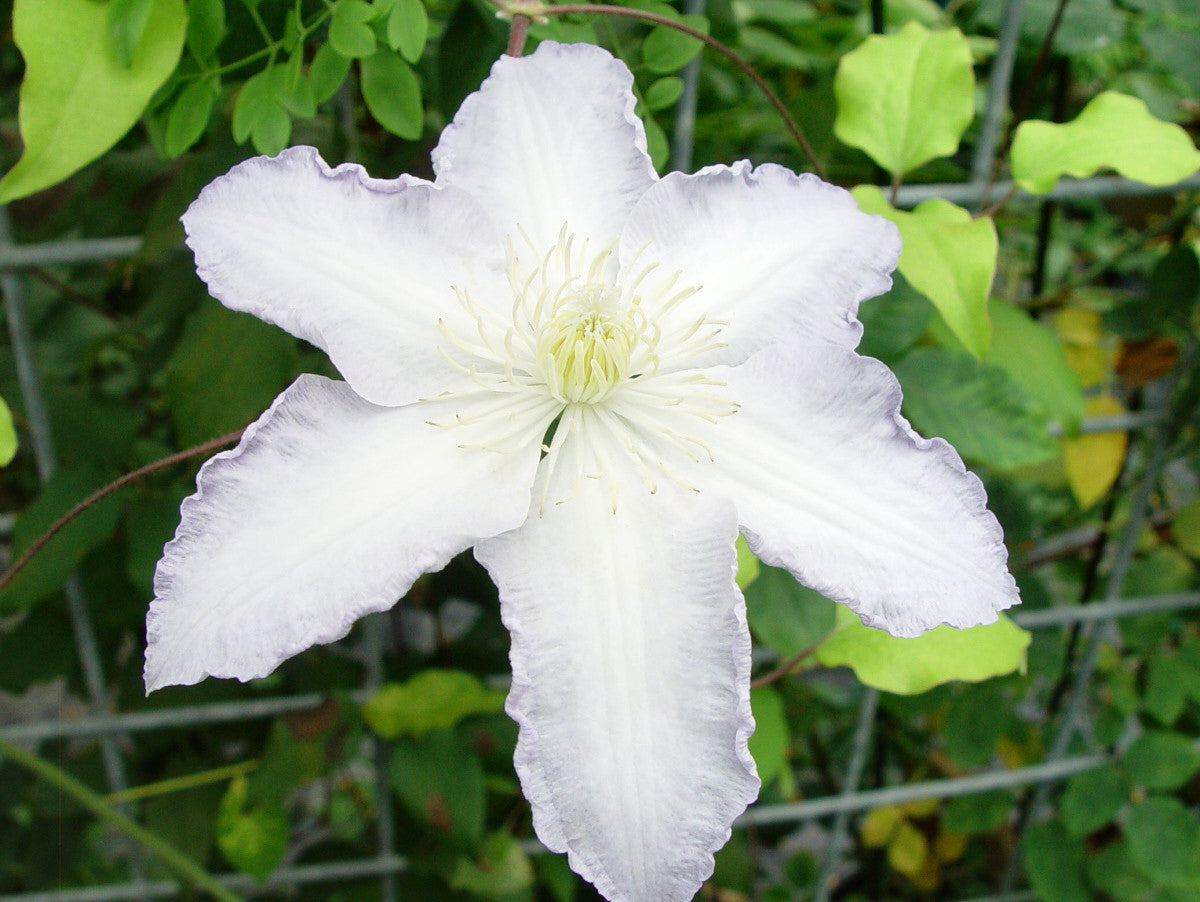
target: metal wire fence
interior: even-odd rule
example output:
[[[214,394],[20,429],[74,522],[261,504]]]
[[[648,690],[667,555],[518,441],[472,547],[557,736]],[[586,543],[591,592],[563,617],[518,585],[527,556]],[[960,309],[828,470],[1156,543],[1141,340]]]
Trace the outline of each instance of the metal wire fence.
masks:
[[[1104,599],[1084,605],[1015,613],[1014,622],[1029,630],[1081,628],[1084,649],[1043,762],[1023,767],[990,769],[966,776],[866,789],[860,787],[875,724],[879,693],[868,689],[861,702],[842,790],[838,795],[781,804],[759,804],[748,810],[734,826],[797,825],[818,818],[833,818],[825,854],[820,857],[816,899],[825,902],[832,890],[835,852],[847,832],[853,814],[878,806],[934,798],[943,799],[1001,789],[1035,788],[1032,810],[1044,805],[1057,782],[1112,761],[1112,752],[1069,755],[1072,741],[1085,719],[1098,657],[1106,641],[1114,641],[1113,624],[1121,618],[1200,607],[1200,592],[1123,599],[1124,584],[1138,535],[1149,520],[1150,502],[1175,436],[1176,426],[1167,415],[1168,391],[1160,408],[1123,416],[1093,418],[1083,423],[1083,431],[1150,430],[1149,449],[1136,483],[1129,487],[1133,506],[1117,540]],[[318,707],[324,697],[315,693],[126,713],[107,710],[108,689],[88,603],[80,582],[72,577],[66,587],[66,601],[92,714],[71,719],[38,721],[0,727],[0,737],[13,742],[36,743],[48,740],[93,739],[99,742],[108,790],[117,794],[129,788],[122,741],[145,731],[195,729],[210,725],[268,718]],[[51,242],[19,246],[12,241],[7,210],[0,206],[0,282],[9,334],[38,474],[44,482],[57,465],[54,436],[34,362],[34,346],[25,316],[24,268],[109,261],[135,256],[141,243],[137,236]],[[992,180],[1020,32],[1023,0],[1007,0],[988,85],[987,98],[967,183],[903,186],[896,199],[902,207],[936,196],[961,204],[977,204],[1009,193],[1010,183]],[[349,880],[376,879],[384,902],[396,900],[395,875],[408,867],[408,862],[393,852],[395,823],[380,745],[375,751],[378,811],[377,852],[373,857],[278,868],[263,884],[237,873],[218,877],[229,888],[249,894],[278,888]],[[171,880],[148,880],[135,861],[132,882],[90,888],[2,895],[0,902],[104,902],[108,900],[165,898],[179,894],[180,886]],[[1036,198],[1016,191],[1009,203],[1090,198],[1200,189],[1200,175],[1165,189],[1108,176],[1060,183],[1049,195]],[[673,133],[672,166],[690,169],[700,60],[684,69],[685,85]],[[385,645],[382,614],[369,619],[362,634],[366,677],[355,699],[367,698],[382,682]],[[1029,891],[1010,891],[1020,872],[1016,855],[996,894],[969,902],[1025,902],[1036,897]],[[1170,381],[1177,381],[1195,362],[1195,347],[1182,353]],[[688,12],[703,12],[704,0],[688,0]],[[526,850],[536,852],[542,848],[531,841]]]

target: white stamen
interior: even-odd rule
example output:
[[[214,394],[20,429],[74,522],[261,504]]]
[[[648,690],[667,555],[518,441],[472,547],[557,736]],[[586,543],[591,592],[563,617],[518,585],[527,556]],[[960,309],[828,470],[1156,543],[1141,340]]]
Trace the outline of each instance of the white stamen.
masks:
[[[717,423],[738,408],[719,391],[724,386],[692,369],[692,359],[721,347],[722,321],[680,315],[687,300],[701,290],[695,286],[680,287],[682,272],[664,272],[658,262],[641,263],[651,246],[648,242],[637,249],[623,267],[618,266],[616,240],[594,254],[588,236],[576,236],[564,223],[550,248],[538,248],[520,225],[516,233],[524,246],[519,253],[513,235],[506,236],[506,279],[513,301],[500,308],[477,302],[465,286],[453,289],[471,324],[468,338],[441,321],[438,325],[448,344],[440,353],[479,388],[460,395],[472,398],[472,416],[435,423],[442,427],[462,426],[471,434],[460,447],[510,453],[537,441],[545,455],[539,475],[538,508],[565,502],[576,495],[584,479],[608,479],[615,511],[623,473],[637,473],[636,482],[652,493],[659,491],[658,473],[691,492],[697,489],[682,476],[684,469],[712,461],[712,451],[698,435],[701,424]],[[478,398],[488,392],[495,393],[499,404],[491,413],[476,415]],[[548,444],[541,441],[554,417],[559,418]]]

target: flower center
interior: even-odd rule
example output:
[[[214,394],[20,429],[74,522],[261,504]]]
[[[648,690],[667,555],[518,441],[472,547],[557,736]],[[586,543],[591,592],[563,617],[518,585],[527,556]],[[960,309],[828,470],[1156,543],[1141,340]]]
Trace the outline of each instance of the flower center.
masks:
[[[447,362],[469,376],[478,388],[457,394],[463,411],[437,426],[462,427],[473,437],[461,446],[506,452],[542,442],[541,503],[561,503],[576,492],[583,479],[606,478],[616,498],[618,483],[640,484],[654,493],[661,477],[691,489],[685,472],[712,456],[701,436],[706,427],[735,412],[737,406],[704,368],[703,355],[723,345],[719,335],[725,323],[688,311],[687,301],[701,289],[680,284],[680,273],[663,272],[658,265],[638,262],[644,249],[620,264],[614,243],[596,252],[564,226],[550,249],[540,249],[521,231],[522,247],[508,246],[508,283],[512,293],[510,303],[478,303],[463,286],[453,289],[473,326],[456,330],[438,323],[448,344],[440,349]],[[565,477],[566,492],[549,490],[552,477]]]
[[[638,311],[620,309],[620,290],[604,283],[582,286],[566,297],[551,319],[541,327],[536,342],[536,357],[551,395],[563,403],[590,403],[604,399],[629,375],[632,356],[642,331],[639,327]]]

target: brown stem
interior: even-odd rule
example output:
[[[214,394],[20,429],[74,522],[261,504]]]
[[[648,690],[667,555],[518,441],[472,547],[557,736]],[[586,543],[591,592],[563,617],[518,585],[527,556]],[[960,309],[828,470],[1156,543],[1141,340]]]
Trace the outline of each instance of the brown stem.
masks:
[[[508,43],[505,53],[510,56],[519,58],[522,54],[531,22],[530,16],[517,13],[513,15]]]
[[[45,545],[74,518],[107,496],[145,476],[191,458],[204,455],[237,441],[245,430],[239,430],[160,459],[124,475],[94,492],[67,511],[31,544],[0,579],[0,593],[4,590],[16,576]]]
[[[96,313],[109,321],[117,319],[112,313],[86,294],[78,290],[59,279],[41,267],[28,267],[25,271],[30,275],[46,284],[66,298]]]
[[[1000,199],[986,208],[975,214],[974,218],[982,218],[994,216],[1008,204],[1017,193],[1018,189],[1014,182]]]
[[[826,639],[823,638],[782,663],[775,669],[763,676],[751,681],[751,688],[759,688],[773,683],[789,673],[798,665],[813,654]]]
[[[1006,153],[1011,144],[1017,125],[1019,125],[1032,98],[1035,88],[1053,48],[1053,44],[1062,21],[1069,0],[1058,0],[1054,15],[1039,47],[1038,54],[1013,108],[1008,131],[1001,152]]]
[[[783,120],[788,130],[802,150],[814,172],[823,179],[827,179],[823,167],[801,128],[791,115],[782,101],[761,75],[738,54],[722,42],[695,28],[665,16],[639,9],[603,4],[563,4],[559,5],[540,5],[535,12],[538,17],[554,15],[584,15],[597,14],[637,19],[673,29],[700,41],[723,55],[757,86]],[[503,11],[505,4],[500,0],[491,0]],[[514,13],[514,27],[518,15]]]

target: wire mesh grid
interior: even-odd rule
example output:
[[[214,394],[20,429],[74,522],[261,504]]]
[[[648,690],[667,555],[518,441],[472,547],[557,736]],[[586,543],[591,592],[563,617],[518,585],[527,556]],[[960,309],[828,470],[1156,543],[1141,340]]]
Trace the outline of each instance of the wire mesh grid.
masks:
[[[1200,591],[1148,597],[1121,598],[1137,537],[1148,520],[1150,501],[1177,430],[1168,414],[1169,388],[1196,362],[1194,345],[1181,354],[1158,409],[1114,417],[1091,417],[1081,427],[1086,433],[1122,429],[1150,431],[1149,450],[1132,491],[1133,505],[1113,552],[1106,591],[1100,601],[1084,605],[1015,613],[1014,623],[1029,630],[1077,628],[1083,630],[1084,650],[1044,760],[1037,764],[901,785],[865,789],[860,786],[873,734],[879,695],[873,688],[863,692],[841,793],[837,795],[751,807],[734,825],[743,828],[833,818],[815,889],[816,902],[826,902],[835,886],[832,874],[835,852],[855,813],[879,806],[935,798],[944,799],[1001,789],[1033,788],[1032,811],[1045,805],[1055,784],[1113,760],[1109,751],[1070,755],[1071,743],[1086,715],[1090,689],[1100,652],[1120,618],[1200,607]],[[64,590],[92,714],[71,719],[38,721],[0,727],[0,739],[32,744],[47,740],[92,739],[99,741],[108,789],[115,794],[129,788],[121,741],[143,731],[192,729],[209,725],[268,718],[316,708],[325,698],[317,693],[203,704],[129,713],[106,711],[108,691],[87,600],[80,582],[72,577]],[[0,289],[38,472],[43,482],[54,472],[57,461],[53,434],[34,364],[33,341],[24,315],[23,268],[108,261],[135,256],[141,244],[138,236],[49,242],[20,246],[12,242],[7,210],[0,206]],[[903,207],[937,196],[960,204],[979,204],[1011,192],[1012,184],[992,179],[1020,31],[1023,0],[1006,0],[969,182],[903,186],[895,199]],[[279,868],[261,884],[241,874],[220,875],[220,883],[249,895],[276,888],[347,880],[378,879],[383,902],[396,900],[395,875],[409,867],[407,861],[393,852],[394,821],[380,743],[373,756],[378,792],[377,853],[372,857]],[[2,895],[0,902],[105,902],[109,900],[166,898],[181,893],[176,881],[146,879],[138,861],[132,862],[130,882],[70,890]],[[1013,191],[1012,204],[1200,189],[1200,175],[1162,189],[1116,177],[1103,176],[1062,182],[1050,194],[1037,197]],[[675,121],[671,161],[673,168],[690,169],[700,59],[696,59],[683,70],[684,90]],[[367,698],[383,682],[384,615],[373,615],[363,629],[364,684],[353,699]],[[996,894],[968,902],[1025,902],[1036,898],[1032,891],[1011,890],[1019,875],[1019,857],[1015,854]],[[704,12],[704,0],[688,0],[688,12]],[[534,841],[525,844],[528,852],[545,851]]]

